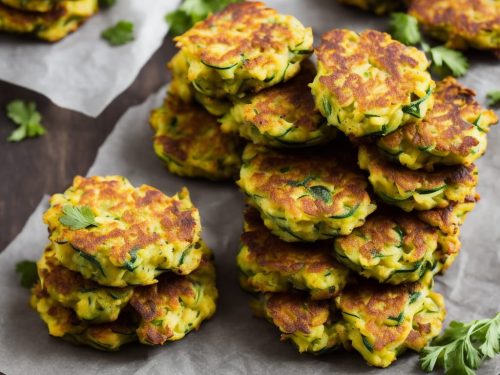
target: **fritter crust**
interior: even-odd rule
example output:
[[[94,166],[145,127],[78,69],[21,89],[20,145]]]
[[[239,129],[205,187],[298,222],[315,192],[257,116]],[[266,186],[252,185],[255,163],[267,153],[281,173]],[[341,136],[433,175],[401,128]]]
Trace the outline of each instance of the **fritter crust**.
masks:
[[[368,30],[358,34],[353,31],[342,29],[333,29],[322,36],[321,43],[315,52],[318,58],[318,73],[311,86],[316,106],[327,119],[328,123],[338,128],[348,135],[358,137],[370,135],[384,135],[396,130],[399,126],[422,119],[433,104],[432,92],[435,85],[427,71],[429,64],[424,53],[413,47],[409,47],[391,38],[389,34]]]
[[[135,188],[124,177],[118,176],[101,177],[97,176],[85,178],[76,176],[72,186],[62,194],[54,194],[50,200],[50,207],[44,215],[44,221],[49,226],[50,237],[58,259],[65,267],[78,272],[102,285],[121,287],[129,285],[146,285],[156,282],[155,277],[164,271],[172,271],[179,274],[187,274],[198,267],[202,253],[198,244],[201,228],[199,213],[190,200],[189,193],[185,188],[173,197],[169,197],[153,187],[145,185]],[[75,229],[60,222],[64,208],[73,206],[77,208],[88,207],[95,217],[96,226],[92,225],[81,229]]]
[[[336,133],[334,127],[329,127],[319,111],[317,111],[308,84],[312,82],[316,73],[316,69],[310,60],[306,60],[302,65],[301,72],[290,81],[236,101],[230,112],[221,119],[222,130],[226,132],[237,132],[241,136],[257,144],[275,147],[302,147],[325,143],[333,139]]]
[[[59,41],[75,30],[87,19],[93,15],[98,11],[98,0],[73,0],[71,1],[61,1],[51,10],[44,13],[30,12],[19,10],[0,4],[0,31],[4,31],[12,33],[31,34],[37,38],[51,42]]]
[[[478,181],[476,165],[444,167],[431,172],[410,170],[386,160],[373,146],[361,145],[359,149],[358,162],[360,167],[369,172],[369,180],[376,194],[386,203],[397,206],[406,211],[417,210],[428,210],[434,208],[445,208],[452,202],[464,202],[475,195],[475,189]]]
[[[475,92],[463,86],[452,77],[448,77],[437,83],[434,107],[421,122],[408,124],[398,129],[394,132],[377,140],[377,145],[385,154],[411,169],[417,169],[424,168],[431,171],[434,166],[440,164],[444,165],[471,164],[485,153],[487,142],[487,134],[491,125],[498,123],[498,118],[494,112],[481,107],[475,99]]]
[[[436,38],[445,41],[447,47],[458,49],[464,49],[470,47],[480,49],[487,49],[496,50],[500,49],[500,2],[493,0],[411,0],[409,8],[409,13],[416,18],[426,31]]]
[[[330,253],[331,242],[317,242],[312,244],[292,243],[284,242],[274,235],[264,226],[257,210],[248,206],[245,213],[245,225],[248,229],[241,235],[241,247],[237,259],[238,266],[240,270],[240,283],[244,289],[254,292],[284,292],[296,289],[306,291],[314,300],[331,298],[339,293],[348,282],[349,270],[337,262]]]
[[[217,119],[195,103],[187,103],[174,96],[168,95],[162,107],[156,109],[151,113],[150,124],[155,132],[154,141],[154,149],[158,157],[163,161],[170,172],[182,176],[207,178],[213,180],[230,179],[237,176],[241,161],[242,142],[239,137],[233,134],[224,134],[221,130]]]
[[[242,168],[240,172],[240,179],[237,183],[248,198],[250,203],[259,210],[265,225],[276,235],[286,242],[313,241],[331,238],[340,234],[347,235],[356,227],[362,225],[366,217],[376,208],[366,190],[367,186],[366,180],[362,173],[358,172],[356,166],[349,158],[349,151],[334,150],[335,146],[322,149],[294,151],[290,152],[267,149],[262,146],[248,144],[244,150]]]
[[[240,96],[246,93],[259,91],[263,88],[273,86],[294,76],[300,70],[300,62],[312,53],[312,30],[303,26],[296,18],[279,14],[274,9],[268,8],[261,2],[243,2],[230,5],[223,10],[198,23],[184,34],[175,38],[177,45],[188,62],[188,79],[200,93],[211,97]]]

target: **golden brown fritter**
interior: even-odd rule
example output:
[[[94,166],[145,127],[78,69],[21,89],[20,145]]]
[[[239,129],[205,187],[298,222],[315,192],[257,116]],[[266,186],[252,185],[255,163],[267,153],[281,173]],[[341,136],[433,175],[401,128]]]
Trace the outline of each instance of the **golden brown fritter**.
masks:
[[[202,255],[199,243],[201,227],[199,213],[192,203],[186,188],[173,197],[169,197],[153,187],[144,185],[135,189],[125,177],[117,176],[102,177],[98,176],[85,178],[78,176],[73,180],[73,185],[62,194],[54,194],[50,200],[50,207],[44,215],[58,260],[66,267],[103,285],[121,287],[129,285],[146,285],[156,282],[155,277],[166,270],[186,275],[198,267]],[[94,222],[72,227],[65,219],[79,212],[86,212]]]
[[[241,237],[241,247],[237,259],[237,263],[240,270],[240,283],[244,289],[254,292],[286,292],[295,289],[302,290],[310,294],[312,299],[328,299],[338,294],[346,284],[348,280],[349,271],[335,260],[331,254],[332,242],[298,243],[289,243],[281,240],[270,232],[263,224],[258,212],[255,208],[247,207],[245,214],[245,227],[247,228]]]
[[[259,91],[287,80],[295,75],[300,70],[300,62],[312,53],[312,29],[304,27],[295,17],[283,15],[259,2],[243,2],[229,5],[223,10],[198,23],[184,34],[175,38],[176,44],[181,50],[189,66],[187,78],[193,85],[195,89],[205,95],[214,97],[241,96],[246,93]]]
[[[443,167],[432,172],[411,170],[386,160],[373,146],[362,145],[359,149],[358,162],[360,167],[369,172],[369,180],[376,194],[387,203],[401,208],[406,211],[417,210],[428,210],[434,208],[443,208],[454,202],[466,202],[470,196],[474,196],[478,178],[476,165]]]
[[[427,32],[435,38],[445,41],[448,47],[458,49],[464,49],[470,47],[481,49],[487,49],[496,50],[500,49],[500,3],[496,0],[412,0],[410,3],[409,14],[415,17]]]
[[[322,36],[321,43],[315,52],[318,58],[318,73],[311,86],[316,106],[327,119],[328,123],[338,128],[347,135],[358,137],[370,135],[385,135],[395,130],[402,125],[422,119],[433,104],[432,92],[435,85],[427,71],[429,63],[423,52],[392,39],[390,35],[373,30],[367,30],[359,34],[353,31],[342,29],[333,29]]]
[[[223,133],[216,118],[196,103],[185,102],[174,96],[168,95],[162,107],[155,109],[151,114],[150,123],[155,132],[154,141],[154,150],[158,157],[163,161],[170,172],[181,176],[202,177],[213,180],[230,179],[237,176],[241,164],[242,140],[236,135]]]
[[[475,92],[463,86],[450,76],[437,83],[435,94],[435,103],[433,108],[421,122],[408,124],[398,129],[394,132],[377,140],[377,145],[385,154],[411,169],[425,168],[431,171],[436,164],[451,165],[463,164],[468,166],[484,154],[487,144],[487,136],[490,126],[498,122],[498,118],[494,112],[481,107],[475,99]]]
[[[341,150],[339,145],[331,145],[327,148],[311,150],[303,150],[291,152],[274,150],[249,143],[244,150],[242,167],[238,184],[248,198],[250,203],[259,210],[265,225],[276,235],[288,242],[321,240],[348,234],[356,227],[362,225],[365,219],[376,208],[367,192],[367,180],[349,157],[351,150]]]
[[[301,73],[289,81],[236,101],[234,106],[221,120],[222,130],[226,132],[235,132],[254,143],[275,147],[302,147],[325,143],[333,139],[336,133],[335,128],[328,126],[320,112],[315,109],[315,105],[308,84],[312,82],[316,73],[314,65],[309,59],[302,63]]]
[[[62,39],[75,30],[87,19],[93,15],[98,11],[98,0],[74,0],[72,1],[61,1],[51,10],[45,13],[31,12],[16,9],[0,4],[0,31],[23,34],[31,34],[38,38],[51,42],[55,42]]]

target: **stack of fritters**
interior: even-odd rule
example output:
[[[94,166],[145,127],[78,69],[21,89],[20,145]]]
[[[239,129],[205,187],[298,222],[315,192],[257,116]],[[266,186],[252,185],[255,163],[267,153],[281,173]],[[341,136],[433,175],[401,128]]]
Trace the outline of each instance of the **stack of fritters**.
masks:
[[[471,48],[494,51],[498,53],[500,49],[500,3],[496,0],[338,0],[339,2],[357,7],[364,10],[371,11],[377,14],[382,14],[407,8],[408,14],[415,17],[426,33],[438,40],[445,42],[447,47],[457,49],[464,49]]]
[[[98,11],[98,0],[0,0],[0,31],[23,34],[29,34],[41,39],[51,42],[55,42],[65,37],[70,33],[74,31],[86,20]]]
[[[244,229],[237,259],[242,287],[255,295],[252,303],[255,313],[270,320],[281,332],[283,338],[292,340],[301,352],[322,353],[338,348],[355,349],[372,365],[386,367],[405,349],[420,350],[440,332],[445,313],[443,298],[432,290],[434,275],[450,267],[460,248],[459,228],[476,201],[477,170],[472,162],[484,153],[488,128],[497,120],[493,112],[482,109],[474,100],[474,93],[450,78],[436,84],[428,72],[429,63],[422,52],[393,40],[388,34],[370,30],[358,34],[348,30],[333,30],[325,34],[317,50],[318,68],[307,58],[312,51],[312,34],[292,17],[280,15],[257,1],[231,5],[176,39],[180,50],[169,64],[173,77],[165,107],[152,113],[151,122],[156,130],[155,151],[176,174],[217,178],[240,174],[237,183],[247,198]],[[190,121],[195,132],[182,130],[186,125],[179,113],[158,119],[174,99],[193,115],[201,112],[207,121]],[[247,141],[241,157],[241,169],[235,162],[228,170],[226,161],[236,159],[219,144],[230,145],[228,135],[237,143],[238,135]],[[213,128],[202,156],[189,158],[189,151],[196,152],[207,123]],[[212,158],[218,151],[219,168],[193,172],[205,156]],[[181,140],[173,134],[191,134]]]
[[[215,313],[217,294],[212,254],[200,238],[201,226],[198,210],[192,205],[188,191],[184,189],[173,197],[168,197],[158,190],[146,185],[135,188],[122,176],[76,178],[66,193],[53,195],[43,220],[48,224],[50,242],[37,265],[40,282],[33,288],[31,303],[48,327],[50,335],[103,350],[117,350],[121,345],[135,341],[150,345],[161,345],[168,341],[179,340]]]

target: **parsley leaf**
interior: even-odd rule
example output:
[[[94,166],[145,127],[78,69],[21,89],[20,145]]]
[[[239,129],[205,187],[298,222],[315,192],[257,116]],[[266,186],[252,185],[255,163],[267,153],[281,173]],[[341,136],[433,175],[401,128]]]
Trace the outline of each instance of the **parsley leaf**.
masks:
[[[169,32],[171,36],[176,36],[182,34],[194,25],[195,23],[203,20],[211,14],[220,10],[232,3],[236,3],[243,0],[185,0],[177,10],[167,14],[165,18],[171,27]]]
[[[38,281],[38,277],[37,266],[35,262],[26,260],[17,263],[15,268],[16,272],[21,275],[21,286],[26,288],[30,288]]]
[[[41,115],[36,109],[36,104],[33,102],[25,102],[21,100],[13,100],[6,107],[7,115],[12,121],[18,125],[17,129],[11,133],[7,140],[10,142],[18,142],[23,140],[26,138],[32,138],[40,136],[46,133],[46,129],[41,125]]]
[[[417,18],[404,13],[399,12],[391,14],[389,23],[390,27],[390,32],[393,37],[403,43],[407,45],[414,45],[420,42],[422,38],[419,30]]]
[[[98,225],[95,220],[95,216],[92,211],[90,207],[86,206],[77,207],[69,205],[65,205],[62,210],[64,215],[59,218],[60,223],[64,225],[68,226],[72,229],[76,230],[86,228],[90,226],[96,226]]]
[[[116,25],[109,28],[105,30],[101,33],[101,37],[107,40],[110,44],[114,46],[118,46],[123,45],[134,40],[134,25],[131,21],[121,20]]]
[[[493,106],[499,104],[500,104],[500,90],[495,90],[497,91],[492,91],[488,93],[487,92],[487,97],[489,100],[488,104],[489,106]]]
[[[474,370],[478,369],[486,358],[491,358],[500,353],[500,312],[492,319],[475,320],[467,323],[452,321],[441,336],[433,340],[432,343],[423,349],[420,355],[420,363],[423,370],[428,372],[433,371],[435,367],[444,367],[445,374],[461,374],[474,375]]]
[[[99,0],[99,6],[102,7],[110,7],[114,5],[115,5],[117,0]]]
[[[443,46],[438,46],[430,49],[430,53],[433,63],[434,68],[441,76],[445,76],[451,74],[455,77],[459,77],[464,75],[467,71],[469,66],[466,58],[461,52],[447,48]]]

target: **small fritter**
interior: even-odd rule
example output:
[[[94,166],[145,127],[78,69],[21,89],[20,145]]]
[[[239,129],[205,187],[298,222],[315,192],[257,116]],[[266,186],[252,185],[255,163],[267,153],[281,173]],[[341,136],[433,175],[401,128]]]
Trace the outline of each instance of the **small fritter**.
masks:
[[[291,340],[300,353],[307,352],[315,354],[321,354],[335,350],[346,345],[347,334],[343,325],[339,323],[339,319],[331,310],[331,302],[326,300],[316,301],[309,299],[307,295],[295,293],[268,293],[260,295],[250,303],[255,316],[265,318],[280,330],[282,340]]]
[[[232,105],[231,100],[214,98],[205,95],[194,89],[194,88],[187,78],[188,70],[188,66],[185,58],[182,53],[178,52],[167,65],[172,74],[172,79],[168,89],[168,93],[179,98],[183,101],[187,103],[191,102],[194,99],[200,104],[211,114],[218,117],[222,116],[229,112]]]
[[[366,11],[371,11],[378,15],[382,15],[388,13],[404,8],[405,1],[401,0],[336,0],[340,3],[356,7]]]
[[[47,326],[51,336],[59,337],[74,344],[87,345],[103,351],[116,351],[123,345],[132,342],[137,341],[136,330],[136,326],[133,315],[127,314],[121,314],[117,321],[101,324],[91,324],[86,321],[79,320],[72,309],[65,307],[50,297],[48,293],[43,289],[39,283],[32,289],[31,305],[38,313]]]
[[[156,109],[151,113],[150,124],[155,132],[154,141],[154,149],[158,157],[163,161],[170,172],[180,176],[197,177],[203,177],[213,180],[230,179],[236,177],[241,163],[241,154],[242,146],[241,139],[235,134],[224,134],[221,130],[217,118],[210,114],[201,107],[195,103],[187,103],[174,96],[168,95],[162,107]]]
[[[498,118],[493,111],[482,108],[475,99],[475,92],[461,85],[451,76],[438,83],[435,92],[435,105],[422,122],[408,124],[398,129],[394,132],[377,140],[377,145],[385,154],[409,168],[414,169],[426,168],[431,171],[435,165],[469,165],[485,153],[487,142],[487,136],[490,126],[498,122]]]
[[[83,278],[83,276],[62,266],[56,257],[55,252],[50,244],[46,249],[41,259],[37,262],[38,272],[43,289],[47,291],[48,295],[63,306],[72,309],[80,320],[92,321],[92,323],[101,323],[115,321],[132,296],[133,288],[120,288],[104,287],[90,280]]]
[[[435,84],[427,70],[429,63],[424,53],[413,47],[407,46],[391,38],[389,34],[368,30],[358,34],[353,31],[342,29],[333,29],[322,36],[321,43],[316,51],[318,59],[318,73],[311,87],[315,100],[316,106],[327,119],[328,123],[336,127],[349,136],[385,135],[407,123],[421,120],[433,104],[433,91]]]
[[[498,50],[500,47],[500,2],[497,0],[412,0],[410,3],[409,14],[415,17],[427,32],[434,37],[445,42],[447,47],[458,49],[472,48]]]
[[[475,190],[478,180],[476,165],[443,167],[432,172],[410,170],[387,160],[379,153],[375,147],[362,145],[359,149],[358,161],[361,168],[369,172],[369,180],[376,194],[385,202],[399,207],[406,211],[417,210],[428,210],[434,208],[445,208],[452,202],[465,202],[470,197],[475,195]]]
[[[262,2],[244,2],[230,5],[223,10],[198,23],[184,34],[174,38],[188,64],[188,79],[197,91],[211,97],[241,96],[247,93],[256,92],[287,80],[295,75],[300,70],[300,62],[312,53],[313,36],[311,28],[305,28],[295,17],[278,14],[274,9],[267,8]]]
[[[315,105],[308,84],[312,82],[316,73],[315,67],[309,59],[302,64],[302,69],[298,76],[283,84],[270,88],[248,97],[236,101],[234,107],[221,120],[222,130],[226,132],[234,132],[254,143],[275,147],[302,147],[325,143],[333,139],[336,133],[335,128],[328,126],[320,112],[315,109]]]
[[[349,273],[347,268],[337,262],[330,253],[331,242],[293,243],[284,242],[274,235],[264,226],[257,210],[248,206],[245,212],[245,227],[247,228],[241,237],[241,247],[237,258],[237,262],[240,272],[240,283],[243,288],[252,292],[288,292],[294,289],[308,292],[313,300],[328,299],[338,294],[347,284]]]
[[[0,31],[24,34],[31,34],[40,39],[51,42],[55,42],[62,39],[75,30],[87,19],[93,15],[98,11],[98,0],[73,0],[71,1],[61,1],[51,10],[44,13],[30,12],[19,10],[0,4]]]
[[[67,268],[79,272],[86,278],[91,279],[102,285],[121,287],[129,285],[148,285],[156,282],[156,276],[166,271],[172,271],[179,274],[188,274],[198,267],[202,254],[199,243],[201,227],[199,213],[190,200],[189,193],[185,188],[173,197],[169,197],[153,187],[146,185],[134,188],[126,178],[119,176],[102,177],[98,176],[85,178],[78,176],[73,180],[73,185],[62,194],[54,194],[50,200],[50,207],[44,215],[44,220],[48,227],[57,258]]]
[[[34,12],[48,12],[52,10],[59,3],[64,0],[0,0],[0,4],[1,3],[11,8],[27,11]]]
[[[338,260],[364,277],[373,278],[382,283],[398,284],[416,281],[420,279],[426,270],[431,270],[435,267],[434,254],[438,248],[438,234],[436,229],[419,220],[415,214],[401,213],[395,210],[386,209],[381,211],[379,210],[368,218],[364,225],[354,230],[349,236],[339,237],[335,240],[335,254]]]
[[[386,367],[396,360],[396,356],[407,348],[418,350],[439,334],[445,313],[441,298],[431,293],[426,283],[420,282],[395,286],[384,284],[366,282],[346,288],[341,293],[335,300],[336,306],[342,313],[348,334],[348,338],[352,343],[353,348],[359,352],[370,365],[381,367]],[[430,313],[428,307],[432,304],[440,309]],[[424,324],[430,324],[430,326],[421,326]],[[429,297],[433,301],[428,301]]]
[[[237,183],[249,199],[249,203],[258,209],[265,225],[276,235],[286,242],[322,240],[351,233],[354,228],[362,225],[365,219],[376,207],[367,192],[367,181],[351,159],[349,153],[353,150],[342,150],[338,145],[331,145],[327,148],[311,150],[279,151],[248,143],[244,151],[240,179]]]
[[[215,313],[218,294],[215,283],[215,270],[211,252],[202,242],[203,258],[199,268],[187,276],[182,276],[171,274],[165,274],[160,277],[157,284],[135,288],[130,304],[136,311],[141,319],[137,332],[138,339],[141,343],[151,345],[163,345],[165,342],[179,340],[193,330],[197,330],[203,321],[209,319]]]

